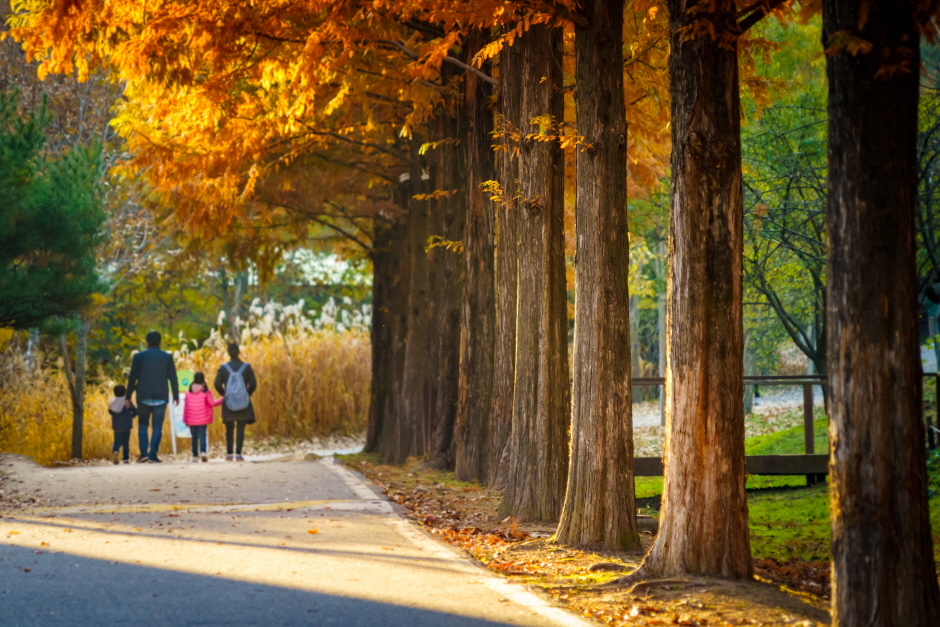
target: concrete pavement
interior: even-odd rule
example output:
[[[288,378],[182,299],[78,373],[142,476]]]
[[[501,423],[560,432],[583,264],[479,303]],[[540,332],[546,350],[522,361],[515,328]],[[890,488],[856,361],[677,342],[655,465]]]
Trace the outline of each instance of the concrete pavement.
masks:
[[[371,490],[371,485],[331,460],[261,463],[141,464],[47,469],[6,455],[0,459],[0,470],[11,472],[16,488],[41,500],[42,507],[0,517],[0,627],[88,625],[284,625],[405,626],[586,625],[581,620],[459,556],[398,515],[392,504]]]

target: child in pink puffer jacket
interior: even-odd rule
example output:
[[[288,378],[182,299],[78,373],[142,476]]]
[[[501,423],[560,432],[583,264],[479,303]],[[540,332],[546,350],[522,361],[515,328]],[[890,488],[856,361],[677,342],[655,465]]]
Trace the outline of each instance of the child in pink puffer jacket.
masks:
[[[196,372],[185,399],[183,415],[183,422],[189,426],[192,438],[193,461],[198,462],[200,458],[204,462],[208,462],[207,443],[207,429],[213,418],[213,408],[220,405],[224,402],[224,397],[214,399],[205,382],[204,372]]]

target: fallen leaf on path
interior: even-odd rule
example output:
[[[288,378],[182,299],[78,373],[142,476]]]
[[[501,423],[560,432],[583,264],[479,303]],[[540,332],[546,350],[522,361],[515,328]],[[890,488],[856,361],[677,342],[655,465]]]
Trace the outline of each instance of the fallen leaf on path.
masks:
[[[319,530],[315,528],[307,531],[308,534],[319,534]]]
[[[47,542],[42,542],[41,541],[40,546],[49,546],[49,543]]]
[[[150,489],[149,491],[159,492],[163,490],[160,489]]]
[[[18,535],[21,533],[18,531],[10,531],[9,530],[8,535]]]
[[[31,569],[27,568],[23,568],[23,572],[26,573],[32,572],[31,571]]]

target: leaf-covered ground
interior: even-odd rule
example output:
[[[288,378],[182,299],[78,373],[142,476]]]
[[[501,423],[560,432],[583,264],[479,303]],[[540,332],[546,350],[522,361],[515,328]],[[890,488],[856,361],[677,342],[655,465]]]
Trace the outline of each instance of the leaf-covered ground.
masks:
[[[829,572],[823,548],[828,542],[828,512],[824,518],[818,504],[825,501],[825,485],[804,490],[762,491],[751,495],[752,543],[758,582],[735,583],[703,578],[683,578],[660,581],[631,590],[601,587],[639,564],[643,555],[585,551],[551,542],[552,526],[519,524],[510,519],[498,520],[495,515],[499,492],[455,480],[452,473],[428,470],[421,461],[412,460],[402,466],[382,465],[366,454],[342,458],[344,462],[380,485],[386,494],[429,532],[462,549],[488,567],[510,578],[540,588],[561,606],[608,625],[810,625],[828,624]],[[656,478],[638,479],[638,497],[647,496],[643,513],[657,513]],[[646,549],[653,541],[653,532],[642,533]]]

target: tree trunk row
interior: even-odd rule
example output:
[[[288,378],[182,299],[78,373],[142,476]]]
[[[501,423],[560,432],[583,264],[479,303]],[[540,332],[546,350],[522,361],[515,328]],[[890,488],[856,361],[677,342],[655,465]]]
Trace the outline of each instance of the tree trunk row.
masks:
[[[589,146],[577,156],[577,288],[573,383],[569,383],[566,334],[561,152],[556,142],[542,141],[534,118],[562,120],[560,32],[535,25],[500,55],[499,125],[504,140],[494,165],[488,137],[493,122],[488,85],[469,74],[464,80],[462,109],[437,119],[437,138],[458,134],[462,148],[445,149],[431,167],[431,186],[414,166],[403,201],[405,220],[376,228],[374,335],[375,380],[368,446],[392,461],[425,454],[439,467],[455,465],[459,477],[505,488],[498,515],[533,521],[560,521],[557,539],[568,544],[629,550],[638,546],[633,495],[625,127],[622,76],[622,3],[617,0],[587,0],[576,32],[577,126]],[[927,502],[916,305],[914,220],[920,38],[910,2],[874,7],[858,0],[835,0],[824,5],[825,42],[847,32],[872,44],[871,54],[832,50],[826,59],[830,87],[827,333],[818,353],[828,358],[833,530],[833,619],[839,625],[929,625],[940,612]],[[698,0],[670,0],[670,74],[673,144],[665,360],[665,477],[660,532],[642,567],[628,579],[694,574],[746,579],[752,576],[744,468],[742,282],[743,237],[738,59],[733,41],[740,35],[735,2],[723,0],[703,9]],[[430,234],[465,243],[463,257],[422,249]],[[435,188],[460,189],[459,199],[431,205],[412,196]],[[485,199],[479,184],[497,177],[503,194],[496,205]],[[684,33],[706,18],[718,35],[687,38]],[[465,42],[471,54],[486,42],[479,32]]]
[[[557,520],[562,506],[567,470],[570,411],[564,259],[563,156],[558,142],[528,138],[507,140],[497,165],[491,135],[494,124],[490,86],[470,72],[463,77],[463,99],[442,110],[432,123],[434,141],[452,139],[429,153],[426,176],[417,150],[412,151],[413,166],[401,188],[402,216],[390,225],[377,220],[374,260],[373,351],[374,379],[367,448],[391,463],[426,455],[433,467],[455,468],[461,478],[506,485],[506,496],[501,511],[525,520]],[[500,119],[529,136],[540,132],[532,118],[547,115],[560,122],[563,112],[560,32],[540,25],[533,28],[501,58]],[[499,177],[504,189],[502,203],[486,199],[481,184]],[[441,247],[426,248],[431,236],[464,243],[463,256]],[[479,32],[466,41],[470,53],[485,44],[484,35]],[[538,73],[549,80],[528,86],[517,77]],[[436,191],[447,192],[432,201],[414,197]]]

